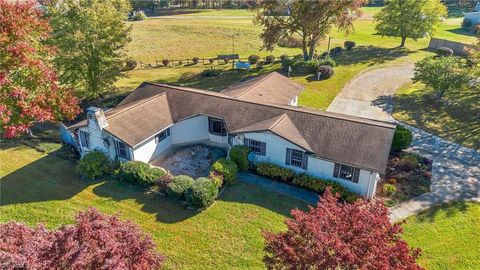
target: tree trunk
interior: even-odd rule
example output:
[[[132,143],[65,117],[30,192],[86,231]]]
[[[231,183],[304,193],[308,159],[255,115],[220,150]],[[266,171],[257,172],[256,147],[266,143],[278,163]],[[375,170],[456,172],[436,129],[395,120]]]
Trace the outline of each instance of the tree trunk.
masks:
[[[309,48],[309,53],[307,61],[308,60],[312,60],[314,56],[316,44],[316,42],[312,41],[311,40]]]
[[[405,45],[406,39],[407,37],[406,36],[402,36],[401,45],[400,46],[402,49]]]
[[[307,43],[304,37],[302,44],[303,58],[305,60],[309,59],[308,58],[308,52]]]

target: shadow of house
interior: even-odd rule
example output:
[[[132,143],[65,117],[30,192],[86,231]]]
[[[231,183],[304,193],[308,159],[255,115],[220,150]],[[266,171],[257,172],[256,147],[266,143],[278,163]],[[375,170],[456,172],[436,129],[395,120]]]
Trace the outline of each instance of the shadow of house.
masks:
[[[77,175],[72,165],[66,161],[59,159],[52,153],[33,162],[3,177],[0,183],[0,206],[34,202],[42,202],[54,200],[66,200],[71,198],[81,192],[94,183],[82,181]]]

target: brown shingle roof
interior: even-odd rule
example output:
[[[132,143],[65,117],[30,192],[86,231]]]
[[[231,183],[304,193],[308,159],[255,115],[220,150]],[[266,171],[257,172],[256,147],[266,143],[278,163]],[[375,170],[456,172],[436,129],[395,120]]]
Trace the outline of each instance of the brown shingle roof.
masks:
[[[228,96],[244,100],[262,103],[277,104],[289,105],[289,103],[294,97],[299,95],[304,88],[304,86],[291,80],[288,78],[276,72],[271,72],[231,86],[223,90],[222,93]]]
[[[106,130],[127,143],[131,146],[135,146],[164,128],[183,119],[200,114],[223,118],[230,132],[237,132],[265,128],[317,155],[322,158],[352,165],[383,173],[385,169],[389,153],[395,125],[391,123],[372,120],[338,114],[283,105],[263,104],[258,102],[242,100],[230,97],[224,94],[201,90],[150,83],[144,83],[131,94],[130,102],[123,104],[105,113],[109,124]],[[141,94],[145,89],[148,94]]]

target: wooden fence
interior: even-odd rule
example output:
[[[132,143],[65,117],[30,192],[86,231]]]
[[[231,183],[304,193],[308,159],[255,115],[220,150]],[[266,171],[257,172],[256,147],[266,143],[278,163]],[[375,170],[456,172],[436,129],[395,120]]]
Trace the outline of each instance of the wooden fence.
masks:
[[[237,59],[230,59],[227,61],[216,57],[214,58],[198,58],[198,62],[196,64],[193,60],[193,58],[178,59],[172,60],[169,59],[168,65],[164,65],[162,60],[155,60],[155,64],[139,62],[139,69],[157,68],[162,67],[185,66],[189,66],[197,64],[206,65],[227,65],[229,64],[234,65],[235,62],[248,62],[248,57],[241,57]],[[280,61],[281,57],[279,56],[274,56],[273,62],[267,62],[267,56],[263,57],[260,57],[257,62],[262,62],[262,64],[269,64]],[[295,57],[293,56],[285,55],[289,58]]]
[[[434,49],[436,49],[442,47],[447,47],[453,50],[454,53],[458,55],[468,55],[470,50],[474,48],[474,45],[457,42],[444,39],[431,38],[429,45],[429,48]]]

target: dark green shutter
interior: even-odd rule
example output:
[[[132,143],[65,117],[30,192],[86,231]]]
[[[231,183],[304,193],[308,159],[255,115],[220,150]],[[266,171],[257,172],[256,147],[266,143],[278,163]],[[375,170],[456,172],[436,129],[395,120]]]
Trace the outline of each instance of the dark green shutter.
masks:
[[[304,151],[303,153],[302,164],[302,168],[306,170],[307,170],[308,164],[308,156]]]
[[[286,159],[285,163],[286,165],[290,165],[291,163],[291,155],[292,149],[288,148],[286,148]]]
[[[266,143],[262,142],[260,142],[261,155],[266,155]]]
[[[333,175],[333,177],[338,178],[339,176],[340,168],[340,164],[336,163],[335,163]]]
[[[358,183],[359,179],[360,169],[358,168],[354,168],[353,178],[353,182],[356,183]]]

